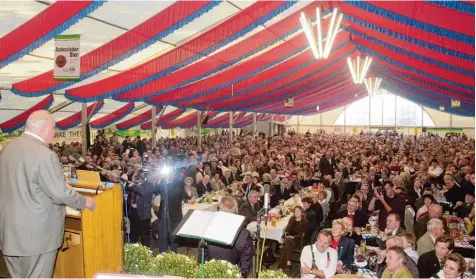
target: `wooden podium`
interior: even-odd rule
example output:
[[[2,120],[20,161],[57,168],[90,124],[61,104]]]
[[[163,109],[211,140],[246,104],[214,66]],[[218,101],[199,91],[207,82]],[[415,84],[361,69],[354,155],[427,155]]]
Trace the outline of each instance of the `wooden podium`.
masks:
[[[102,187],[97,183],[86,183],[80,182],[77,184],[70,184],[80,194],[93,197],[97,204],[95,212],[92,212],[86,209],[81,213],[68,207],[65,223],[64,241],[63,246],[58,253],[54,273],[54,278],[91,278],[97,273],[118,273],[122,272],[123,262],[123,199],[121,185],[116,184],[111,188]]]

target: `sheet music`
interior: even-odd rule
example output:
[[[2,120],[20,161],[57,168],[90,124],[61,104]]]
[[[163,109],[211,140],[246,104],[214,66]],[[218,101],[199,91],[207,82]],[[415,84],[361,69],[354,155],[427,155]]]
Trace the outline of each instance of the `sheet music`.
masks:
[[[192,236],[203,237],[206,230],[213,216],[213,212],[194,210],[190,216],[187,221],[180,229],[177,234],[180,235],[188,235]]]
[[[245,218],[244,216],[229,213],[221,212],[213,212],[213,217],[211,221],[206,230],[204,237],[211,240],[215,240],[229,245],[232,244],[236,234]]]

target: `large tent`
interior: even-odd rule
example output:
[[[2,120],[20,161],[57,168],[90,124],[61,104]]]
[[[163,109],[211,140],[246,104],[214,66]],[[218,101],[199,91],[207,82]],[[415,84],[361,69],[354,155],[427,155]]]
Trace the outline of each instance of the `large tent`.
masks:
[[[368,75],[382,77],[381,87],[409,100],[434,109],[444,107],[446,112],[464,116],[474,116],[474,1],[174,1],[105,1],[5,1],[0,8],[0,86],[2,99],[0,103],[0,128],[4,131],[12,131],[22,127],[30,112],[40,109],[50,109],[58,122],[58,128],[67,129],[81,124],[81,104],[86,102],[93,129],[116,124],[120,130],[140,125],[144,130],[151,127],[152,107],[156,107],[158,118],[157,125],[164,128],[190,127],[197,123],[198,112],[203,118],[208,114],[209,127],[228,127],[228,112],[233,111],[236,127],[250,125],[255,111],[258,120],[271,119],[271,114],[304,115],[321,113],[353,102],[368,95],[365,85],[354,83],[346,62],[347,57],[368,56],[373,59]],[[60,34],[81,34],[81,76],[79,82],[53,80],[54,37]],[[317,7],[324,13],[322,28],[326,30],[332,19],[331,13],[336,7],[343,16],[342,24],[336,35],[329,57],[324,60],[315,59],[299,19],[302,12],[315,24]],[[294,97],[294,107],[285,108],[284,103],[290,97]],[[451,107],[452,100],[460,101],[460,107]]]

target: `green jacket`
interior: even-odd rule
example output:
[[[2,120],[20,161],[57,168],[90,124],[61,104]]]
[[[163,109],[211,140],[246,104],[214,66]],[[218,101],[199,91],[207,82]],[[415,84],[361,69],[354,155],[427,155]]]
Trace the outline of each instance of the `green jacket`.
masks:
[[[391,279],[398,278],[414,278],[407,268],[408,267],[402,267],[400,270],[391,276],[392,274],[386,267],[385,271],[383,273],[381,278],[393,278]]]

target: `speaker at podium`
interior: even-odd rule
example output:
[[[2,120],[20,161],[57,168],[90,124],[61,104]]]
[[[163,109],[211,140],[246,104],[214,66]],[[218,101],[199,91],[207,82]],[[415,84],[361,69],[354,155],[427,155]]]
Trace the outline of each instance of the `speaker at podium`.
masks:
[[[96,210],[93,212],[86,210],[82,212],[67,207],[67,212],[65,218],[65,223],[64,242],[58,253],[54,271],[54,278],[91,278],[98,273],[118,273],[122,272],[123,264],[123,198],[121,185],[115,184],[111,187],[103,187],[99,181],[99,172],[82,171],[77,174],[79,179],[77,183],[69,183],[78,193],[87,196],[92,196],[97,203]]]

